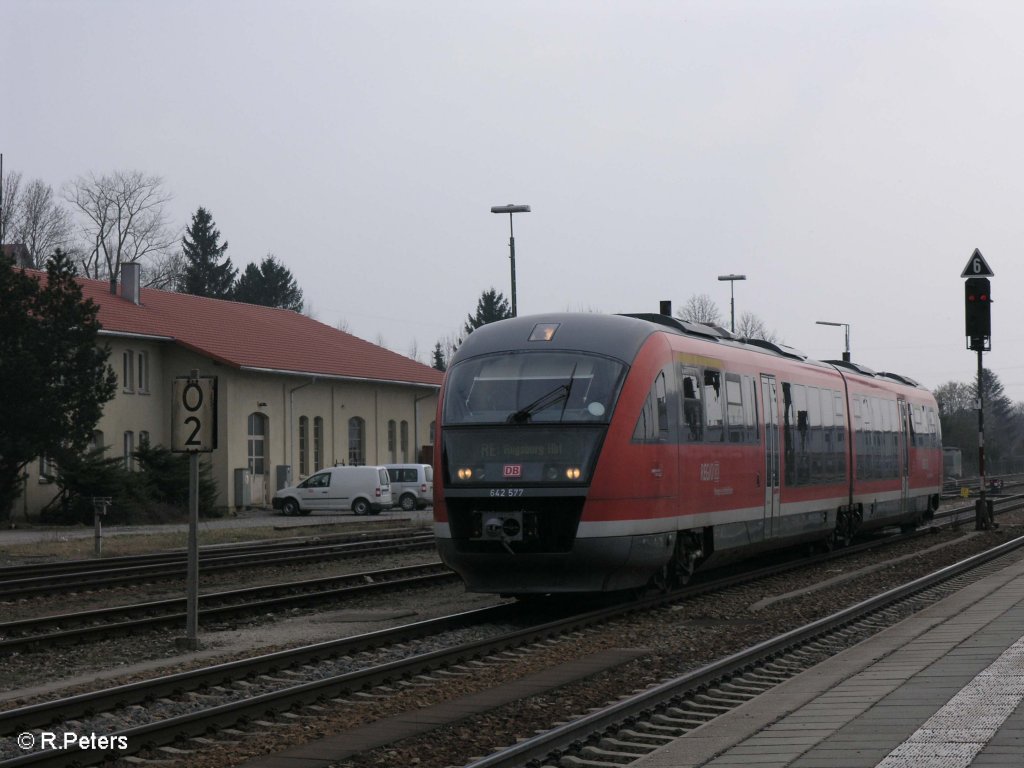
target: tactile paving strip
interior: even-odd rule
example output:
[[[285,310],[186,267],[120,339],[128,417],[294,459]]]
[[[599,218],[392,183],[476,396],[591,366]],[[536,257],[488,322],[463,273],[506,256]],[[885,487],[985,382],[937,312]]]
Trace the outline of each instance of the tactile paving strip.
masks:
[[[996,661],[980,673],[904,742],[893,750],[875,768],[967,768],[1024,698],[1024,637],[1007,649]]]

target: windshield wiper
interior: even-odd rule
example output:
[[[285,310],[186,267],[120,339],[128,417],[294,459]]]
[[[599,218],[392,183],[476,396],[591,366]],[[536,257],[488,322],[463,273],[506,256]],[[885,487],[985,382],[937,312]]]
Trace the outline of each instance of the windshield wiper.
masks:
[[[520,424],[528,422],[533,415],[561,401],[567,401],[571,387],[571,383],[559,386],[517,411],[509,415],[506,421],[511,424]]]

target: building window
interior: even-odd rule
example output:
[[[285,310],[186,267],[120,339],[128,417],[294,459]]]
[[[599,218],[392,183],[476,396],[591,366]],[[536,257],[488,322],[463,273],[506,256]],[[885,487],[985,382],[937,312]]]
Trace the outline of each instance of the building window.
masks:
[[[402,461],[404,463],[409,461],[409,422],[404,420],[401,423],[401,443]]]
[[[365,420],[360,417],[351,417],[348,422],[349,440],[349,445],[348,460],[350,465],[356,466],[365,465],[366,460],[365,455]]]
[[[314,417],[314,424],[313,447],[314,471],[318,471],[323,468],[323,421],[322,417]]]
[[[308,440],[309,424],[308,417],[302,416],[299,420],[299,472],[300,476],[305,476],[309,474],[308,459]]]
[[[267,431],[267,419],[262,413],[254,412],[248,416],[248,436],[247,440],[248,468],[253,475],[262,475],[266,474],[265,459],[265,443]]]
[[[435,442],[435,435],[436,421],[431,421],[429,428],[429,444],[434,446]]]
[[[150,433],[144,430],[139,432],[139,445],[140,449],[144,449],[149,448],[150,444]]]
[[[134,467],[134,449],[135,451],[134,434],[132,431],[125,431],[123,437],[123,452],[124,468],[128,471],[133,471]]]
[[[138,392],[149,394],[149,364],[148,352],[140,351],[137,355],[137,378],[136,383]]]
[[[397,426],[395,420],[389,420],[388,425],[388,453],[391,463],[397,463]]]
[[[134,354],[132,350],[124,350],[122,357],[122,388],[124,392],[134,392],[135,388],[134,383],[135,366],[134,363]]]
[[[53,461],[47,456],[44,455],[39,457],[39,473],[38,482],[42,484],[52,483],[55,477],[56,467]]]
[[[104,433],[100,430],[94,430],[88,447],[90,451],[102,450],[104,446]]]

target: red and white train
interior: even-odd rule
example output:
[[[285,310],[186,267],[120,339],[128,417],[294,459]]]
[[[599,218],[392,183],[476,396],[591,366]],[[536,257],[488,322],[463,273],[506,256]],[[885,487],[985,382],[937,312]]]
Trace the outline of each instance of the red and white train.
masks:
[[[698,567],[802,542],[845,543],[860,531],[890,525],[915,526],[938,508],[943,462],[937,403],[930,393],[907,377],[869,371],[851,363],[813,361],[788,348],[737,338],[718,328],[682,322],[663,315],[552,314],[511,319],[483,326],[467,337],[450,364],[439,400],[435,456],[434,529],[442,559],[462,576],[469,590],[514,595],[609,591],[681,582]]]

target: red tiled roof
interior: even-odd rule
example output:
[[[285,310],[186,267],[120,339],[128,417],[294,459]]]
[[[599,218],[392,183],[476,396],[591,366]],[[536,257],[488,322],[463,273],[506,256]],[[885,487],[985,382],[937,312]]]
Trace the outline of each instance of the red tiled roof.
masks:
[[[411,359],[326,325],[297,312],[141,287],[139,305],[110,292],[109,281],[79,278],[84,296],[93,300],[100,308],[98,316],[104,331],[115,334],[135,334],[168,338],[181,345],[230,366],[336,377],[433,385],[440,385],[443,373]]]

